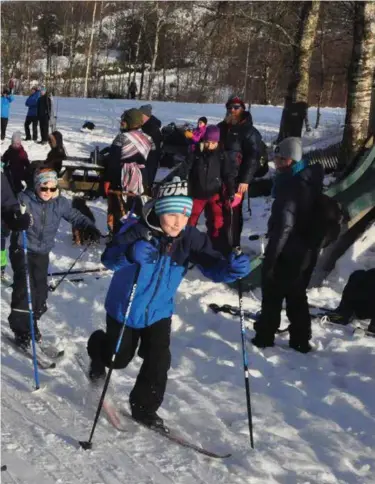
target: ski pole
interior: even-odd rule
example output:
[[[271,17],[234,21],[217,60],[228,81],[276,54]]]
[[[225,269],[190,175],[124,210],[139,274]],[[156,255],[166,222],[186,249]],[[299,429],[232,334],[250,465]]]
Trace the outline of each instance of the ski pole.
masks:
[[[57,288],[63,281],[66,277],[68,275],[72,272],[71,271],[75,265],[82,257],[88,249],[89,248],[91,244],[88,244],[81,252],[77,258],[75,259],[73,263],[69,269],[58,282],[56,285],[54,285],[50,284],[48,288],[50,290],[48,291],[54,292]]]
[[[254,449],[253,429],[252,418],[252,414],[250,394],[249,374],[248,365],[248,357],[246,347],[246,337],[245,339],[246,331],[245,320],[243,306],[243,302],[242,283],[241,278],[238,282],[239,305],[240,311],[241,333],[243,360],[244,371],[247,408],[249,429],[250,441],[251,448]]]
[[[50,277],[56,276],[71,275],[80,274],[93,273],[97,273],[109,271],[110,270],[104,267],[99,267],[101,268],[89,269],[76,270],[66,271],[52,272],[47,274]]]
[[[242,346],[243,364],[244,370],[245,386],[247,406],[248,420],[250,440],[250,444],[252,449],[254,449],[253,429],[252,418],[251,402],[250,395],[249,372],[248,367],[248,356],[246,348],[246,336],[245,315],[243,307],[243,298],[242,281],[240,278],[238,282],[239,310],[241,327],[241,338]],[[237,255],[241,255],[241,250],[236,249],[235,252]]]
[[[79,441],[79,443],[84,450],[88,450],[92,448],[92,440],[94,433],[101,411],[104,401],[105,396],[109,385],[111,375],[114,368],[115,360],[122,342],[123,337],[127,322],[131,309],[134,298],[136,292],[139,272],[140,268],[138,268],[130,295],[128,304],[126,312],[124,318],[123,325],[119,336],[117,342],[115,350],[112,356],[111,362],[105,382],[101,396],[99,402],[94,421],[88,441]]]
[[[35,386],[37,391],[40,387],[39,380],[38,365],[36,355],[35,333],[34,324],[34,315],[33,311],[32,302],[30,280],[28,261],[27,236],[26,230],[22,230],[25,271],[26,283],[29,314],[30,331],[31,335],[32,345],[32,355],[34,371]],[[26,207],[21,204],[21,213],[25,213]]]

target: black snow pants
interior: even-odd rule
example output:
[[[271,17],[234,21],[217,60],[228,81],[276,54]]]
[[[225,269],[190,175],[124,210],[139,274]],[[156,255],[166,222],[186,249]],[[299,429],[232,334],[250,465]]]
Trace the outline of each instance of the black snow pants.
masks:
[[[44,142],[48,142],[49,121],[49,120],[48,116],[44,116],[39,118],[39,122],[41,137],[41,141]]]
[[[167,381],[167,375],[171,361],[170,346],[171,318],[167,318],[141,329],[126,327],[120,348],[115,361],[115,369],[126,368],[133,358],[139,343],[138,356],[142,358],[143,362],[135,384],[130,394],[129,399],[132,411],[151,413],[156,412],[163,402]],[[109,368],[113,353],[115,349],[122,325],[107,314],[106,323],[106,332],[99,330],[95,331],[89,338],[87,348],[90,358],[96,361],[100,360]]]
[[[6,135],[6,131],[8,123],[8,118],[5,118],[1,117],[1,140],[4,140]]]
[[[261,315],[254,327],[258,336],[271,344],[274,340],[276,332],[280,325],[281,313],[283,301],[285,299],[287,316],[290,322],[289,330],[290,336],[290,341],[296,344],[306,344],[311,338],[311,320],[306,291],[318,257],[318,249],[308,251],[302,260],[296,261],[289,258],[285,258],[281,255],[276,263],[273,278],[265,277],[262,273],[262,304]]]
[[[11,312],[8,318],[11,330],[16,333],[30,333],[30,328],[25,266],[23,250],[19,248],[15,249],[11,248],[9,252],[10,259],[13,272],[13,289],[11,301]],[[48,283],[47,283],[49,259],[49,253],[43,254],[28,252],[28,265],[30,280],[32,303],[35,321],[37,321],[47,309],[46,303],[48,295]]]
[[[38,126],[38,117],[36,116],[27,116],[24,124],[25,130],[26,140],[31,140],[30,128],[30,124],[32,124],[32,131],[33,135],[32,138],[35,142],[37,140],[38,136],[37,130]]]
[[[375,269],[368,270],[359,270],[352,273],[343,291],[341,302],[336,311],[349,320],[353,315],[360,319],[371,319],[371,324],[375,326]]]

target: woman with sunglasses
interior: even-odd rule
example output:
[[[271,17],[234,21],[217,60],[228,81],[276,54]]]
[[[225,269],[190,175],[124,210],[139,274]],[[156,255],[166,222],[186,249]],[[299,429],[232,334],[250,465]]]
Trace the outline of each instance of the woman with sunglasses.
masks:
[[[47,309],[46,303],[48,295],[48,286],[47,282],[49,259],[49,254],[53,247],[61,219],[68,221],[75,227],[85,228],[90,234],[94,240],[99,240],[101,234],[91,220],[72,207],[72,202],[59,194],[57,173],[49,168],[35,172],[34,181],[34,190],[29,189],[19,194],[19,200],[31,217],[32,222],[27,230],[28,256],[28,265],[34,316],[35,334],[37,342],[41,341],[41,335],[37,326],[37,322]],[[11,330],[15,333],[15,343],[25,350],[29,347],[31,337],[30,332],[24,257],[22,232],[12,232],[9,254],[13,272],[13,289],[11,303],[11,312],[8,318]]]

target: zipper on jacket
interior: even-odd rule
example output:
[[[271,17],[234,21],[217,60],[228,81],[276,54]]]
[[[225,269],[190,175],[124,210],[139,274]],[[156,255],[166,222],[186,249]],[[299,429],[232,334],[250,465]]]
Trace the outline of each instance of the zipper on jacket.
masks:
[[[165,254],[164,252],[162,264],[158,275],[156,286],[150,301],[150,304],[156,294],[159,288],[162,277],[164,270],[165,264],[168,256],[167,255],[169,252],[172,245],[171,243],[168,243],[166,247]],[[147,305],[145,313],[146,317],[146,326],[148,326],[148,307]]]
[[[46,207],[44,203],[42,210],[42,214],[41,221],[42,221],[41,225],[41,229],[39,237],[39,244],[41,247],[41,244],[43,240],[43,233],[46,220]]]

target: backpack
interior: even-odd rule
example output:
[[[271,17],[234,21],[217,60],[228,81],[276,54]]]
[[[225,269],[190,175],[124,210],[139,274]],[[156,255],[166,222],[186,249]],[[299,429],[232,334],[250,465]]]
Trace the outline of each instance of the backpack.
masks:
[[[260,178],[264,176],[268,172],[269,168],[268,164],[269,160],[268,155],[268,150],[267,146],[262,139],[260,142],[260,151],[261,157],[260,155],[259,165],[260,165],[258,169],[254,175],[255,178]]]
[[[345,221],[346,218],[342,206],[334,199],[322,193],[318,198],[316,204],[316,209],[317,219],[314,229],[315,237],[319,238],[320,245],[323,249],[337,240],[341,231],[342,225]]]

